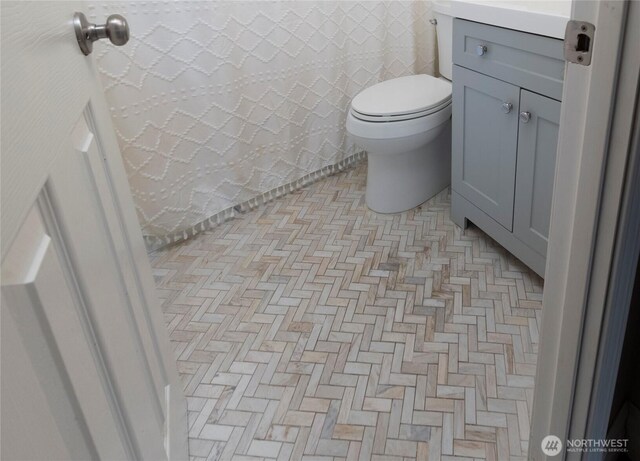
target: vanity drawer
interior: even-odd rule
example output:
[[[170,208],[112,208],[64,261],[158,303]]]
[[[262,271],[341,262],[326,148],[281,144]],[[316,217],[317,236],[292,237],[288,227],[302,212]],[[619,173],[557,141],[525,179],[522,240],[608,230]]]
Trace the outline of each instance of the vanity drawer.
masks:
[[[564,72],[563,41],[556,39],[464,20],[455,18],[453,28],[453,63],[522,87],[561,101]]]

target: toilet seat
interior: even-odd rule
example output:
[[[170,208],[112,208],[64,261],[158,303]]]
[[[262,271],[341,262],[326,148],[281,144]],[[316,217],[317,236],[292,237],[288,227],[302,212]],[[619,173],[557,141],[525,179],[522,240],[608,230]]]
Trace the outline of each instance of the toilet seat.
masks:
[[[452,106],[450,102],[439,109],[427,115],[401,120],[395,119],[386,123],[374,122],[361,119],[355,115],[353,110],[349,111],[347,115],[346,126],[349,134],[356,137],[373,140],[380,140],[385,139],[389,140],[416,135],[421,133],[425,133],[446,123],[451,120]]]
[[[424,117],[435,113],[442,110],[451,104],[451,97],[449,99],[436,106],[429,109],[413,113],[410,113],[399,115],[384,116],[363,114],[357,111],[352,106],[351,111],[352,115],[360,120],[372,122],[390,122],[414,119]]]
[[[430,115],[442,110],[451,104],[451,82],[422,74],[396,78],[379,83],[362,91],[353,99],[350,112],[357,119],[370,122],[389,122],[414,119]]]

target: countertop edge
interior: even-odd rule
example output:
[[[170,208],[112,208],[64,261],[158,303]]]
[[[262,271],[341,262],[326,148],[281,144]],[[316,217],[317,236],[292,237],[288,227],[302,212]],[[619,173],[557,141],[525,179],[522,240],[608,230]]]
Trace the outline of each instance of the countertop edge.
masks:
[[[532,11],[505,8],[503,7],[484,4],[476,4],[469,2],[463,2],[451,1],[451,15],[456,18],[468,20],[506,28],[550,37],[558,39],[564,39],[566,25],[570,18],[565,16]]]

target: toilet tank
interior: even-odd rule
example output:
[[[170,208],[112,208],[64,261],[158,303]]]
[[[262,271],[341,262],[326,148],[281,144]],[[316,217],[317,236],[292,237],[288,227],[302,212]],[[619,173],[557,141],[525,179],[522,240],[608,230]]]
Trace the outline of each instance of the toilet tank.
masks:
[[[435,1],[433,7],[437,23],[436,27],[438,52],[439,70],[440,74],[448,80],[452,80],[452,29],[453,19],[451,15],[451,7],[449,1]]]

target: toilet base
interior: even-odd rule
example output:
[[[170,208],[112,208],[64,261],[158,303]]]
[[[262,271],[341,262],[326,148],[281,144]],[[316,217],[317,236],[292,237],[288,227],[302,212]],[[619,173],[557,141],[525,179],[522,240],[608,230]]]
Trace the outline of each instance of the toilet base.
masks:
[[[402,152],[392,152],[384,151],[376,152],[368,151],[368,164],[366,194],[366,205],[372,210],[379,213],[396,213],[411,209],[431,198],[450,184],[451,174],[451,124],[449,120],[445,129],[441,130],[438,136],[425,145]]]

